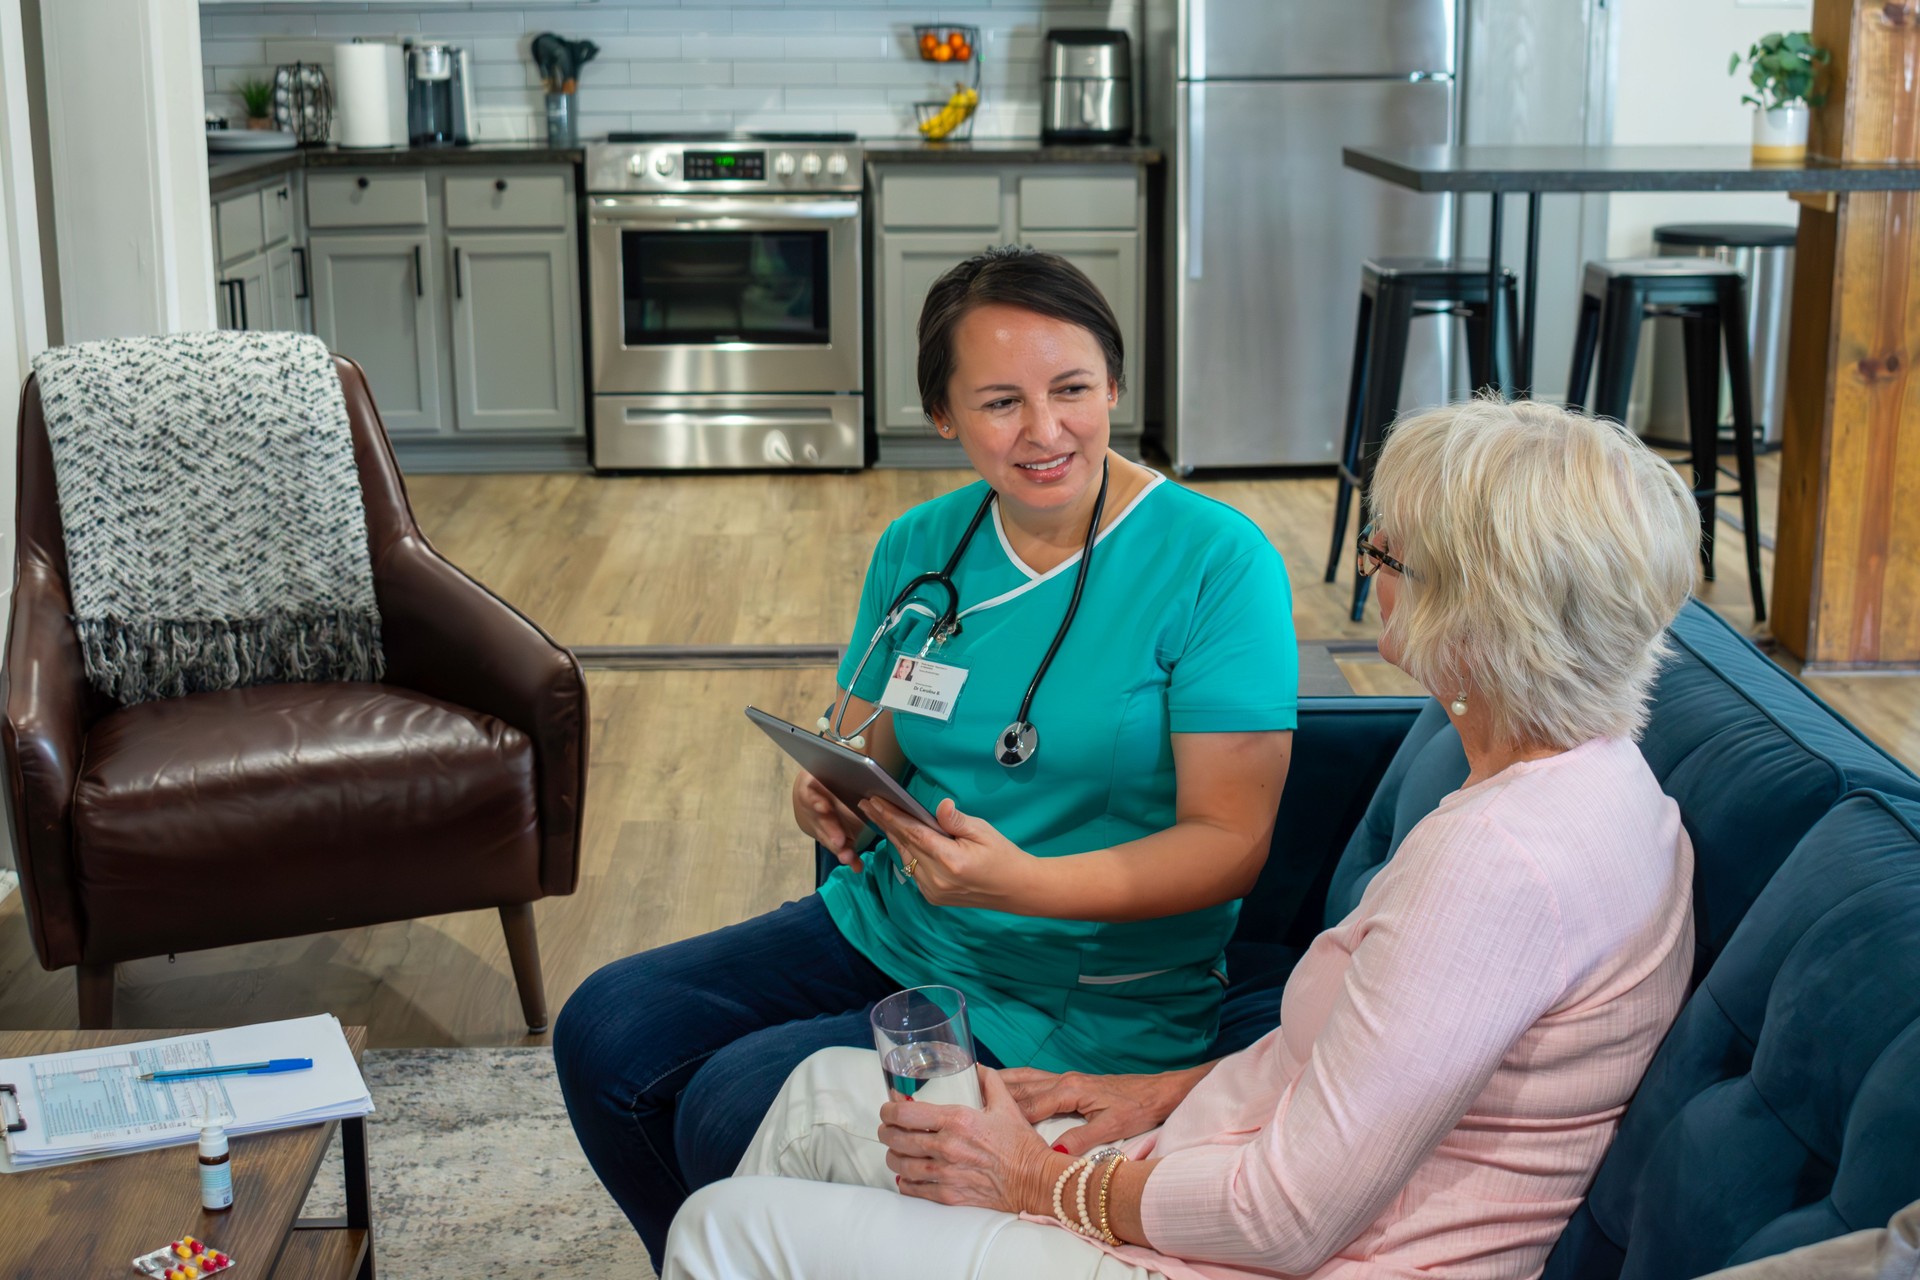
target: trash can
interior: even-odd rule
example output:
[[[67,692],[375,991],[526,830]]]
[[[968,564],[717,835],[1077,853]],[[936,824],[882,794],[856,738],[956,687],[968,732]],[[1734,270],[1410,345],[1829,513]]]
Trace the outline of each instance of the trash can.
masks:
[[[1796,229],[1789,225],[1731,223],[1727,224],[1671,224],[1657,227],[1653,234],[1659,257],[1709,257],[1737,266],[1747,277],[1748,299],[1747,324],[1758,447],[1764,451],[1779,447],[1784,410],[1790,297]],[[1680,324],[1668,323],[1648,326],[1654,330],[1648,410],[1641,434],[1649,440],[1684,447],[1689,437],[1686,411],[1684,350]],[[1720,405],[1722,435],[1731,439],[1731,405],[1723,366]]]

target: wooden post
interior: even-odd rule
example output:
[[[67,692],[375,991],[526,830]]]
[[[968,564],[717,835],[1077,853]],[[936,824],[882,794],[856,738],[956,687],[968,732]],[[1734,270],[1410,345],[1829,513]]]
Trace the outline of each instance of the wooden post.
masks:
[[[1920,667],[1920,373],[1920,191],[1841,193],[1828,210],[1802,202],[1796,250],[1772,621],[1775,638],[1812,671]],[[1813,112],[1811,151],[1825,158],[1865,164],[1920,163],[1920,0],[1814,0],[1813,37],[1832,52],[1824,106]]]

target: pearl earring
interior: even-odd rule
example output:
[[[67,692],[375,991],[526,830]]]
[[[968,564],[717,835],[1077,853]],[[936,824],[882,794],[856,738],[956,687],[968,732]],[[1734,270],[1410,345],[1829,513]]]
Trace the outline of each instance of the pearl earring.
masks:
[[[1452,702],[1449,709],[1454,717],[1464,717],[1468,711],[1468,701],[1466,693],[1463,689]]]

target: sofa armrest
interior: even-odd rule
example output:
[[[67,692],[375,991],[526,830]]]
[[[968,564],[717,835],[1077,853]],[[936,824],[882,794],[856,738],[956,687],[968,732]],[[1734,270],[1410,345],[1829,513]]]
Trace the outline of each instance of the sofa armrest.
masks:
[[[545,894],[571,894],[577,883],[582,806],[585,795],[589,718],[586,687],[578,660],[529,620],[443,558],[416,534],[393,539],[380,550],[373,566],[389,682],[493,716],[526,734],[535,747],[541,824],[541,887]]]
[[[1268,859],[1253,890],[1244,899],[1235,933],[1236,940],[1304,946],[1320,932],[1321,915],[1334,869],[1403,738],[1428,699],[1416,697],[1351,697],[1301,698],[1289,773],[1281,800]]]
[[[4,679],[7,820],[13,837],[25,913],[41,964],[49,969],[66,967],[82,960],[81,916],[72,851],[72,803],[93,702],[63,580],[49,564],[22,555],[12,602]]]

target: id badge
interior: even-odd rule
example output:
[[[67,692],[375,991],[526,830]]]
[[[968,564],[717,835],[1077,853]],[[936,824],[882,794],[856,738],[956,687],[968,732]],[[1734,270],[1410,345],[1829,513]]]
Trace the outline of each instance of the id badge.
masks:
[[[896,653],[886,687],[880,700],[880,706],[896,711],[931,718],[944,722],[950,719],[955,704],[968,675],[966,669],[933,661],[908,653]]]

